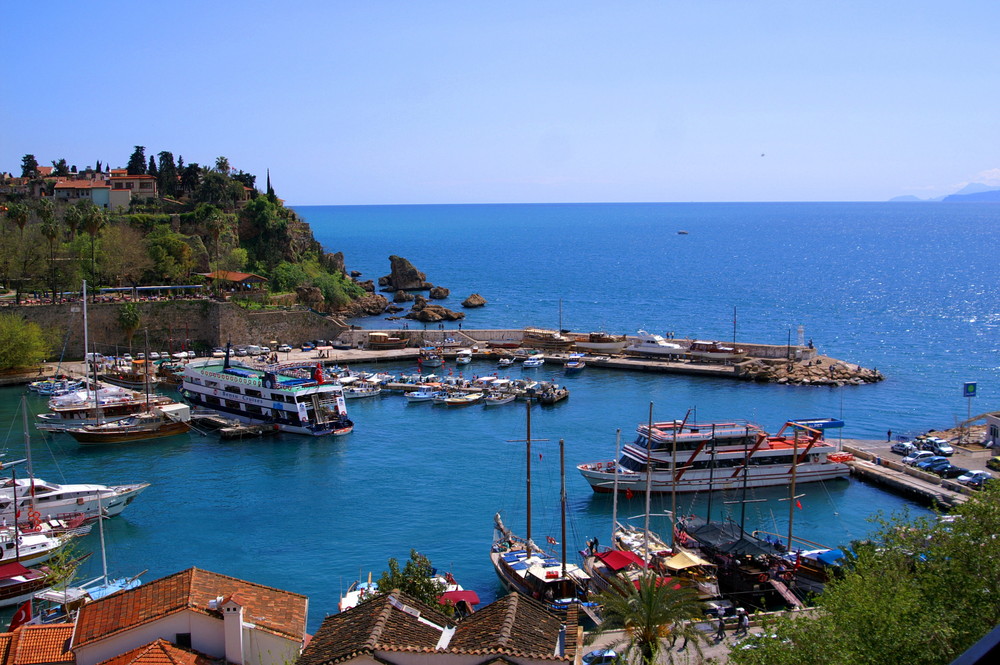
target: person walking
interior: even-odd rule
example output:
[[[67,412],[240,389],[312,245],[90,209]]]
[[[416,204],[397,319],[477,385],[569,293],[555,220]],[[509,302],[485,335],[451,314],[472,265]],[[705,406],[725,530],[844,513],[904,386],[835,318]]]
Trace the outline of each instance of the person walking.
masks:
[[[891,441],[892,435],[892,431],[891,429],[887,431],[887,442]]]
[[[740,635],[744,636],[748,634],[749,624],[749,616],[743,608],[737,608],[738,622],[738,626],[733,636]]]
[[[717,627],[715,635],[715,640],[718,642],[724,641],[725,637],[726,627],[725,622],[724,615],[720,609],[720,614],[718,620]]]

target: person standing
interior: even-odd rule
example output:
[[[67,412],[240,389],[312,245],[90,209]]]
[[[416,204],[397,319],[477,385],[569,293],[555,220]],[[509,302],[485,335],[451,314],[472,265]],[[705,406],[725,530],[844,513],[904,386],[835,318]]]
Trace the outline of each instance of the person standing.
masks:
[[[887,442],[891,441],[892,435],[892,431],[891,429],[887,431]]]
[[[723,641],[725,638],[725,633],[726,629],[724,615],[721,609],[720,611],[715,636],[717,642]]]
[[[737,629],[734,633],[734,635],[742,635],[744,636],[748,634],[749,624],[749,616],[743,608],[737,608],[738,621],[738,625]]]

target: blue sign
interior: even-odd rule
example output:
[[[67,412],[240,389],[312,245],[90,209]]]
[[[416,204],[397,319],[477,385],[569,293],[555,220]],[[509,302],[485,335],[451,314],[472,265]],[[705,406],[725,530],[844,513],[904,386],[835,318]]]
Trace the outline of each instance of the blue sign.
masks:
[[[964,382],[963,392],[964,396],[969,397],[976,397],[977,391],[977,382]]]

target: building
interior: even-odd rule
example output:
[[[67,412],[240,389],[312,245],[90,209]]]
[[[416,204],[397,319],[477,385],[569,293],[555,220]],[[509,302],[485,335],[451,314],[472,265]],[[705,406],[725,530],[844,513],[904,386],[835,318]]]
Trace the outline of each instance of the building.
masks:
[[[112,190],[120,192],[124,191],[128,191],[131,199],[143,200],[147,198],[154,198],[158,196],[157,189],[157,181],[154,175],[128,175],[127,169],[111,169],[110,179]]]
[[[342,663],[373,665],[495,665],[499,664],[536,665],[574,661],[580,650],[582,635],[576,624],[576,608],[572,606],[565,625],[538,602],[519,594],[511,594],[457,622],[439,611],[396,590],[390,594],[370,600],[347,611],[327,617],[295,665],[334,665]]]
[[[89,199],[101,208],[111,208],[111,186],[107,181],[99,180],[59,180],[54,184],[53,195],[56,200],[72,203],[82,199]]]
[[[44,625],[24,625],[12,632],[0,634],[0,663],[7,665],[73,665],[75,656],[68,647],[73,630],[73,623],[60,623]]]
[[[113,594],[85,605],[79,613],[71,645],[77,665],[97,665],[107,662],[126,665],[115,659],[129,653],[140,655],[141,649],[154,649],[150,658],[167,647],[156,642],[164,641],[179,649],[201,655],[208,659],[221,659],[233,665],[285,665],[295,660],[301,652],[306,640],[308,600],[305,596],[194,568],[190,568],[130,590]]]

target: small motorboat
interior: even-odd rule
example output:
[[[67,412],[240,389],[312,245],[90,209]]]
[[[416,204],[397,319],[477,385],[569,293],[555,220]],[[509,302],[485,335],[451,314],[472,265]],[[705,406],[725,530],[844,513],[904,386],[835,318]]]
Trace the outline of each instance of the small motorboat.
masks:
[[[515,359],[509,355],[505,357],[501,357],[498,361],[498,367],[509,367],[513,365]]]
[[[583,354],[571,354],[569,360],[564,365],[565,373],[570,374],[577,373],[583,370],[587,366],[583,359]]]
[[[522,366],[524,368],[536,368],[541,367],[544,363],[544,358],[540,356],[534,356],[527,358],[523,361]]]
[[[407,392],[405,396],[408,401],[414,403],[429,401],[433,400],[439,395],[439,391],[430,389],[423,389],[410,392]]]
[[[444,399],[443,402],[446,406],[467,406],[480,401],[483,397],[482,393],[467,393],[465,394],[452,395]]]
[[[491,391],[483,397],[484,406],[495,406],[509,403],[515,400],[517,396],[511,392]]]
[[[455,360],[456,364],[467,364],[471,363],[472,357],[472,351],[468,349],[463,349],[457,352]]]

